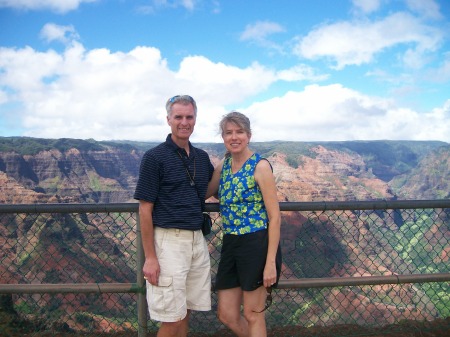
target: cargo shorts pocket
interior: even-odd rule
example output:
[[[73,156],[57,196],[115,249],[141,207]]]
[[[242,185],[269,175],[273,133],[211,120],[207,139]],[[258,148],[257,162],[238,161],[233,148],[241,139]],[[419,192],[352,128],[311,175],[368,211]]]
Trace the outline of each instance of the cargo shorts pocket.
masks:
[[[174,292],[173,281],[173,277],[166,277],[160,276],[159,279],[158,286],[151,286],[152,291],[148,293],[148,303],[152,310],[162,313],[166,312],[170,312],[176,310],[175,296]]]

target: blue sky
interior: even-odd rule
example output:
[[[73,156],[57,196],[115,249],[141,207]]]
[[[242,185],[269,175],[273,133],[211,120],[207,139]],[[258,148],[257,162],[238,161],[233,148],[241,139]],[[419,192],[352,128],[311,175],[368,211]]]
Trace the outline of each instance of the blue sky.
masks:
[[[164,106],[167,99],[175,94],[190,94],[198,101],[198,118],[192,141],[197,142],[222,142],[218,132],[218,121],[229,110],[239,110],[251,118],[254,141],[289,140],[296,141],[391,140],[431,140],[450,141],[450,2],[446,0],[304,0],[251,1],[229,0],[0,0],[0,136],[28,136],[49,138],[114,139],[162,141],[170,130],[166,122]]]

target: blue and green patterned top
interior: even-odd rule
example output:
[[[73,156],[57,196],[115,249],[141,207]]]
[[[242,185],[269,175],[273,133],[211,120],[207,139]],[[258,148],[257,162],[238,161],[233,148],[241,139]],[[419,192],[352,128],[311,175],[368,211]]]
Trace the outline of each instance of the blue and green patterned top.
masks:
[[[257,163],[263,158],[258,154],[254,153],[244,164],[240,170],[234,174],[232,172],[232,158],[228,157],[224,161],[221,173],[218,193],[224,233],[226,234],[241,235],[258,231],[267,228],[268,217],[261,191],[254,178],[254,173]]]

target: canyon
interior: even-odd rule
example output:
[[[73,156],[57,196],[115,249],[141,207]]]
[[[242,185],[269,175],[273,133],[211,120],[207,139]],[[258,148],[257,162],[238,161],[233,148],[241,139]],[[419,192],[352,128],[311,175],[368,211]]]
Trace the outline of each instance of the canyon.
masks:
[[[441,142],[377,141],[332,142],[317,142],[311,143],[278,141],[251,144],[251,148],[265,156],[272,164],[280,202],[450,199],[450,145]],[[437,250],[433,259],[420,262],[411,270],[409,257],[405,252],[416,248],[410,244],[400,249],[393,239],[409,235],[404,224],[414,222],[417,216],[403,211],[397,214],[391,210],[384,212],[361,213],[349,211],[315,214],[308,212],[283,212],[282,226],[283,278],[300,278],[384,275],[419,272],[423,264],[442,272],[447,271],[450,235],[449,215],[445,210],[438,216],[427,218],[427,225],[421,228],[421,241],[415,244]],[[146,150],[157,144],[141,142],[123,142],[66,139],[0,138],[0,204],[73,203],[132,203],[141,159]],[[0,236],[2,251],[0,274],[0,283],[22,283],[30,281],[36,283],[135,282],[132,253],[126,249],[135,238],[134,231],[117,220],[66,214],[39,221],[5,217],[0,217]],[[352,320],[360,324],[392,324],[399,318],[418,320],[429,320],[439,314],[429,297],[417,291],[414,285],[402,286],[374,286],[352,291],[344,289],[332,289],[313,295],[308,291],[302,292],[297,306],[320,295],[321,303],[341,319],[336,322],[330,314],[321,315],[323,325],[344,323]],[[87,305],[85,298],[59,299],[67,312],[89,311],[95,303]],[[310,322],[316,320],[321,308],[314,304],[307,310],[293,314],[289,322]],[[207,151],[213,164],[218,164],[224,152],[223,144],[194,144]],[[105,302],[119,312],[125,309],[127,302],[113,296]],[[211,257],[217,259],[220,235],[210,238]],[[119,236],[111,234],[111,223],[125,234]],[[72,329],[83,330],[71,317],[67,319]],[[361,314],[349,312],[348,308],[361,308]]]

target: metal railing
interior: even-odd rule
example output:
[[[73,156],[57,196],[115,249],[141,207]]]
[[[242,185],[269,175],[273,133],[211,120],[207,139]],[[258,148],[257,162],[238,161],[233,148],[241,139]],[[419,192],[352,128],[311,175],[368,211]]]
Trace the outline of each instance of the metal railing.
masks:
[[[284,268],[279,286],[274,295],[274,303],[268,311],[267,319],[269,327],[290,326],[326,326],[342,324],[371,325],[383,326],[405,320],[429,321],[450,316],[450,262],[450,200],[408,201],[382,201],[280,203],[282,214],[282,244]],[[144,281],[141,269],[143,260],[138,217],[138,203],[122,203],[118,204],[58,204],[0,205],[1,252],[0,287],[0,308],[38,326],[33,336],[39,336],[39,331],[57,330],[111,332],[136,331],[139,337],[158,326],[147,318]],[[214,281],[221,245],[221,231],[218,204],[207,204],[206,209],[215,219],[212,236],[208,236]],[[192,331],[213,332],[224,327],[216,320],[214,311],[195,313],[191,321]],[[214,307],[217,300],[213,291]]]

